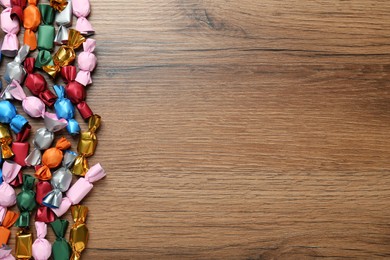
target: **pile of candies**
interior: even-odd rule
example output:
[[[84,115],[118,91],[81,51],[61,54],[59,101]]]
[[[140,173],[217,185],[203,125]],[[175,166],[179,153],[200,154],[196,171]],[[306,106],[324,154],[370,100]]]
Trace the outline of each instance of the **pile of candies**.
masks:
[[[5,34],[1,47],[1,54],[14,59],[7,64],[3,78],[6,83],[1,89],[0,110],[0,245],[0,259],[33,259],[37,260],[56,259],[80,259],[82,251],[86,248],[89,234],[85,223],[88,211],[87,207],[79,204],[93,188],[93,184],[103,178],[107,174],[99,163],[90,167],[87,159],[95,153],[97,142],[96,133],[101,123],[101,117],[93,113],[86,101],[86,87],[92,83],[91,74],[96,66],[97,60],[94,51],[96,43],[94,39],[88,37],[95,33],[87,18],[90,12],[90,0],[50,0],[50,2],[37,4],[37,0],[0,0],[3,9],[0,16],[1,28]],[[43,118],[44,127],[36,130],[31,134],[33,147],[29,147],[29,136],[32,128],[26,118]],[[64,136],[58,136],[66,130],[72,136],[79,138],[77,149],[71,151],[71,144]],[[14,224],[17,228],[14,256],[11,248],[7,245],[11,234],[10,229]],[[88,125],[88,131],[81,132],[79,124],[75,118],[76,108]],[[67,236],[68,221],[60,218],[70,210],[74,222]],[[53,229],[56,239],[51,243],[45,238],[48,224]],[[55,81],[62,78],[66,86],[59,85],[49,86],[43,74]],[[14,104],[20,102],[26,116],[18,114]],[[75,28],[71,29],[73,14],[78,19]],[[35,174],[22,173],[30,166]],[[20,44],[17,36],[20,31],[24,33]],[[83,50],[76,54],[76,50],[82,46]],[[11,210],[17,204],[18,212]]]

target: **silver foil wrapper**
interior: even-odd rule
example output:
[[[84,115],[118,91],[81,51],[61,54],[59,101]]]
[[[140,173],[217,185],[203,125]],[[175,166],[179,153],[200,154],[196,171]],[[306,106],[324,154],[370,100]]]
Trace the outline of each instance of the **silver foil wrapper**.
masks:
[[[59,12],[56,13],[55,21],[56,23],[59,27],[56,35],[54,41],[56,45],[62,45],[67,43],[68,39],[68,31],[67,27],[71,26],[72,22],[72,5],[71,0],[68,0],[68,3],[66,7],[63,11]]]
[[[18,81],[21,85],[22,84],[26,76],[26,71],[23,66],[22,64],[25,59],[29,53],[30,47],[27,45],[23,45],[19,50],[17,55],[14,59],[14,61],[8,63],[6,67],[6,72],[5,70],[4,78],[7,82],[9,84],[14,80]]]

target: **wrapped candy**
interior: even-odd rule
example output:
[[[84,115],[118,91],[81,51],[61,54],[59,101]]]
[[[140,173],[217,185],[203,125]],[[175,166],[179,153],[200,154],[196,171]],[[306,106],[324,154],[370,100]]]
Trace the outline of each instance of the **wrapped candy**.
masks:
[[[74,66],[65,66],[61,71],[61,73],[63,77],[65,82],[67,82],[67,86],[65,88],[66,94],[69,99],[74,104],[75,104],[80,113],[83,118],[83,119],[87,119],[92,116],[93,112],[92,111],[86,102],[86,92],[85,87],[76,81],[75,82],[76,74],[76,67]]]
[[[39,181],[36,186],[36,202],[37,202],[39,206],[36,212],[35,222],[36,221],[41,221],[39,222],[49,223],[54,221],[55,220],[55,216],[54,212],[52,212],[50,208],[46,207],[43,203],[43,198],[44,198],[46,194],[50,193],[52,190],[52,188],[49,182],[45,181]]]
[[[37,238],[34,242],[32,246],[32,254],[34,258],[34,260],[48,260],[51,255],[52,247],[49,241],[45,238],[47,234],[47,227],[46,223],[38,221],[36,221],[35,224],[37,234]]]
[[[27,5],[26,0],[11,0],[11,7],[12,5],[11,15],[12,19],[15,15],[18,18],[20,23],[22,23],[24,19],[23,11]]]
[[[48,207],[53,208],[58,208],[62,201],[62,193],[68,190],[72,180],[72,175],[69,169],[73,164],[77,155],[77,154],[72,151],[68,150],[64,153],[64,158],[62,163],[62,167],[55,172],[54,172],[53,176],[51,180],[51,185],[53,190],[46,195],[43,199],[42,204]]]
[[[18,260],[19,259],[31,259],[32,255],[32,235],[29,229],[22,229],[16,233],[16,243],[15,254]]]
[[[2,54],[8,57],[15,57],[17,53],[19,46],[19,42],[17,36],[20,30],[20,27],[18,18],[14,16],[11,16],[12,12],[11,3],[9,0],[1,0],[0,3],[5,8],[0,15],[1,25],[2,30],[7,34],[4,37],[3,43],[1,49]]]
[[[77,75],[76,80],[78,82],[84,86],[88,86],[87,85],[92,83],[91,74],[91,73],[95,68],[97,63],[97,59],[93,52],[95,48],[97,42],[93,39],[88,39],[83,43],[83,47],[84,51],[80,53],[77,59],[78,66],[80,70]]]
[[[68,1],[66,0],[49,0],[50,4],[51,7],[57,11],[60,12],[64,11],[64,10],[67,6],[68,5]]]
[[[70,259],[73,260],[81,260],[81,253],[86,247],[89,238],[89,234],[88,229],[85,223],[88,211],[88,207],[80,205],[76,205],[71,207],[72,217],[75,222],[71,228],[70,233],[70,237],[69,242],[72,248],[73,253]]]
[[[57,219],[57,220],[51,223],[51,225],[56,236],[56,239],[52,247],[52,253],[54,260],[67,260],[70,258],[71,254],[71,248],[68,242],[66,241],[65,236],[69,223],[67,220],[61,219]]]
[[[35,58],[31,57],[27,57],[24,63],[24,65],[25,69],[28,74],[25,80],[25,84],[26,86],[30,91],[33,95],[39,97],[48,107],[52,107],[57,97],[48,89],[46,80],[45,79],[41,74],[37,73],[33,73],[34,68]]]
[[[35,196],[35,192],[33,191],[34,185],[35,180],[34,177],[25,174],[23,177],[23,182],[22,191],[16,196],[17,205],[21,213],[17,221],[16,226],[21,227],[29,227],[30,219],[30,214],[35,208],[37,204],[36,205]]]
[[[42,162],[43,166],[38,169],[35,174],[35,177],[41,180],[50,180],[52,176],[50,169],[58,167],[61,163],[63,158],[63,151],[70,148],[71,144],[66,138],[62,137],[57,141],[57,142],[55,147],[46,150],[44,153],[42,157]]]
[[[66,120],[62,119],[58,119],[54,114],[48,113],[46,112],[44,119],[45,128],[38,129],[33,139],[33,143],[35,147],[33,151],[26,157],[25,161],[28,166],[35,166],[40,164],[42,157],[41,150],[45,150],[49,148],[54,140],[54,133],[64,128],[67,124]]]
[[[68,40],[68,31],[67,27],[71,26],[72,22],[72,7],[71,0],[69,0],[67,5],[64,10],[60,11],[62,12],[57,12],[55,19],[56,24],[59,26],[57,33],[54,40],[55,44],[59,45],[66,44]]]
[[[23,129],[23,130],[16,135],[16,140],[12,144],[12,149],[15,155],[13,159],[16,163],[22,166],[26,166],[25,161],[25,159],[27,156],[29,148],[28,137],[31,130],[31,127],[28,123]],[[16,186],[18,186],[17,183]]]
[[[23,21],[23,25],[25,29],[24,36],[24,44],[30,46],[30,50],[33,51],[37,48],[37,40],[35,32],[36,32],[41,21],[41,15],[37,6],[37,0],[28,0],[29,5],[24,9],[23,14],[24,18]]]
[[[9,124],[13,132],[17,134],[23,129],[28,122],[23,116],[17,114],[16,108],[13,104],[6,100],[2,100],[1,102],[0,100],[0,123],[7,124]]]
[[[57,51],[54,55],[53,58],[54,65],[48,65],[43,67],[43,70],[47,72],[48,74],[54,78],[55,78],[58,72],[60,72],[62,67],[70,65],[75,59],[76,57],[75,49],[77,49],[85,40],[85,38],[77,31],[73,29],[69,30],[67,45],[62,45]]]
[[[11,233],[10,230],[9,230],[16,221],[19,216],[19,214],[15,212],[9,210],[5,215],[5,216],[0,227],[0,245],[7,244]]]
[[[15,260],[15,259],[12,255],[12,253],[11,255],[12,250],[9,246],[5,245],[2,245],[2,247],[0,243],[0,260]]]
[[[76,30],[80,31],[83,35],[90,35],[94,34],[94,30],[87,18],[90,13],[90,5],[89,0],[79,0],[77,1],[73,1],[72,4],[73,10],[73,14],[77,17]]]
[[[79,155],[77,157],[73,167],[72,171],[75,175],[84,176],[89,168],[88,162],[87,158],[93,155],[95,151],[97,146],[97,142],[96,131],[100,127],[101,121],[101,117],[98,115],[93,115],[89,120],[89,130],[81,133],[77,149]]]
[[[3,220],[7,210],[7,208],[12,206],[16,204],[16,197],[15,190],[11,187],[10,182],[15,179],[21,169],[21,166],[13,162],[9,161],[5,161],[3,164],[2,169],[2,175],[3,181],[1,185],[0,186],[0,222]]]
[[[102,166],[98,163],[89,169],[89,170],[85,176],[78,179],[76,182],[66,193],[67,197],[63,198],[60,206],[58,209],[54,208],[52,209],[55,214],[59,217],[66,213],[72,204],[73,205],[79,204],[80,201],[91,191],[93,187],[93,183],[103,178],[106,174]]]
[[[12,143],[12,137],[8,129],[9,128],[2,124],[0,124],[0,136],[1,154],[1,158],[4,159],[8,159],[15,155],[14,154],[9,145]]]
[[[38,7],[41,14],[42,24],[38,28],[38,46],[39,52],[35,62],[35,67],[40,68],[47,65],[53,65],[53,61],[50,52],[53,49],[54,45],[55,30],[53,25],[55,12],[53,8],[49,5],[43,4],[39,4]]]
[[[62,86],[58,85],[54,85],[54,89],[58,97],[58,98],[54,105],[55,111],[58,118],[62,118],[66,119],[68,123],[67,127],[67,131],[72,135],[76,135],[80,133],[80,127],[78,123],[74,118],[74,116],[75,110],[73,105],[69,99],[65,97],[65,88]]]
[[[18,53],[14,59],[14,61],[8,63],[5,71],[4,78],[7,82],[9,84],[14,80],[20,83],[24,81],[26,74],[26,72],[22,64],[29,52],[30,48],[28,45],[24,45],[19,49]]]

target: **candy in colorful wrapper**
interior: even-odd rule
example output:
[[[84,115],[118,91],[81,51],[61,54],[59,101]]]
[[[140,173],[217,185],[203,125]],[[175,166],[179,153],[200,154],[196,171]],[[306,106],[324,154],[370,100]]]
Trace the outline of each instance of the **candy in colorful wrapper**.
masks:
[[[0,260],[15,260],[15,259],[12,255],[12,253],[11,255],[12,250],[9,246],[5,245],[2,245],[2,247],[0,243]]]
[[[84,176],[89,169],[88,162],[87,158],[93,155],[95,151],[97,146],[97,142],[96,131],[100,127],[101,121],[101,116],[94,114],[89,120],[89,130],[81,133],[78,144],[77,150],[79,155],[77,157],[73,167],[72,171],[75,175]]]
[[[84,51],[80,53],[77,59],[78,66],[80,70],[77,75],[76,80],[78,82],[84,86],[88,86],[87,85],[92,83],[91,74],[91,73],[95,68],[97,63],[97,59],[93,52],[95,48],[97,42],[93,39],[88,39],[83,43],[83,47]]]
[[[16,223],[16,226],[21,227],[29,227],[30,219],[30,214],[35,208],[37,204],[36,205],[35,196],[35,192],[33,191],[35,179],[32,176],[24,174],[23,177],[23,182],[22,191],[16,196],[17,205],[20,211],[20,215]]]
[[[3,220],[7,210],[7,208],[12,206],[16,204],[16,194],[14,189],[9,183],[16,178],[16,177],[21,169],[21,166],[11,161],[6,161],[3,163],[2,170],[2,175],[3,181],[1,185],[0,186],[0,223]]]
[[[69,169],[73,164],[77,155],[77,154],[72,151],[68,150],[64,152],[64,158],[62,162],[62,167],[56,171],[55,171],[51,180],[51,183],[53,190],[46,195],[43,199],[42,204],[48,207],[53,208],[58,208],[62,201],[62,193],[67,191],[69,189],[72,179],[72,175]]]
[[[80,127],[78,123],[74,118],[75,110],[73,105],[69,99],[65,97],[65,88],[62,86],[58,85],[54,85],[54,89],[58,97],[58,98],[54,105],[55,111],[58,118],[62,118],[66,119],[68,123],[67,127],[67,131],[72,135],[76,135],[80,133]]]
[[[14,59],[14,61],[8,63],[4,74],[4,78],[7,82],[9,84],[14,80],[20,83],[24,81],[26,74],[26,72],[22,64],[29,52],[30,48],[28,45],[24,45],[19,49],[18,53]]]
[[[43,67],[43,70],[47,72],[48,74],[54,78],[55,78],[58,72],[60,72],[62,67],[70,65],[75,60],[76,56],[75,49],[76,49],[81,46],[81,45],[85,40],[85,38],[77,31],[73,29],[69,30],[67,45],[62,45],[57,51],[54,55],[53,58],[54,65],[48,65]]]
[[[46,181],[39,181],[36,186],[36,202],[37,202],[39,206],[36,212],[35,221],[41,221],[39,222],[49,223],[54,221],[55,219],[55,215],[51,210],[50,208],[46,207],[43,203],[43,199],[45,195],[52,191],[52,188],[50,183]]]
[[[14,105],[8,101],[7,100],[3,100],[1,101],[0,102],[0,123],[7,124],[9,124],[13,132],[17,134],[23,129],[28,122],[24,117],[18,114],[16,109]]]
[[[92,111],[86,102],[86,92],[85,87],[80,84],[79,82],[75,81],[76,75],[76,67],[74,66],[64,66],[61,71],[61,75],[63,76],[64,80],[67,84],[65,88],[66,94],[69,99],[74,104],[75,104],[80,113],[83,118],[83,119],[87,119],[93,115]]]
[[[87,18],[90,13],[90,5],[89,0],[78,0],[72,2],[73,12],[73,14],[77,17],[76,30],[80,31],[83,35],[90,35],[94,34],[94,30]]]
[[[36,32],[39,25],[40,25],[41,19],[41,15],[37,6],[37,0],[28,0],[29,5],[24,9],[23,14],[24,18],[23,21],[23,25],[25,29],[24,36],[24,44],[30,46],[30,50],[33,51],[37,48],[37,40],[35,32]]]
[[[17,259],[31,259],[32,257],[32,240],[33,242],[31,231],[28,229],[22,229],[16,233],[16,242],[15,255]]]
[[[37,235],[37,237],[32,246],[32,254],[34,258],[34,260],[48,260],[51,255],[52,247],[49,241],[45,238],[47,234],[47,227],[46,223],[38,221],[36,221],[35,224]]]
[[[53,49],[54,45],[55,30],[53,25],[55,12],[53,8],[49,5],[45,4],[38,4],[38,8],[41,14],[42,24],[38,28],[38,46],[39,52],[35,62],[35,67],[40,68],[47,65],[53,65],[53,61],[50,52]]]
[[[66,213],[72,204],[73,205],[79,204],[82,199],[91,191],[93,187],[93,183],[103,178],[106,174],[102,166],[98,163],[89,169],[89,170],[85,176],[78,179],[73,185],[66,193],[67,197],[63,198],[60,206],[58,209],[52,208],[53,212],[59,217]]]
[[[66,44],[68,40],[68,31],[67,27],[71,26],[72,22],[72,7],[71,0],[69,0],[67,5],[65,9],[62,11],[57,13],[55,19],[56,24],[59,26],[57,33],[54,40],[55,44],[59,45]]]
[[[25,84],[26,86],[30,91],[33,95],[39,97],[48,107],[52,107],[57,97],[48,89],[46,80],[45,79],[41,74],[37,73],[33,73],[34,68],[35,58],[31,57],[27,57],[24,63],[24,65],[25,69],[28,74],[25,80]]]
[[[55,114],[53,114],[46,112],[44,118],[45,128],[38,129],[35,135],[33,140],[34,148],[32,152],[27,156],[25,161],[28,166],[35,166],[41,163],[42,156],[41,151],[48,149],[51,145],[54,139],[54,133],[66,127],[67,123],[65,119],[58,119]]]
[[[9,230],[16,221],[19,216],[19,214],[15,212],[8,210],[10,211],[7,211],[3,220],[0,226],[0,245],[7,244],[11,233],[10,230]]]
[[[15,57],[17,53],[19,46],[19,42],[17,36],[20,30],[20,27],[18,18],[14,16],[11,16],[12,12],[11,3],[9,0],[1,0],[0,3],[5,8],[2,12],[0,16],[1,24],[2,29],[6,34],[3,41],[1,49],[2,54],[8,57]]]
[[[67,7],[68,3],[68,1],[66,0],[49,0],[50,4],[50,6],[54,9],[59,12],[61,12]]]
[[[75,222],[71,228],[70,233],[70,237],[69,242],[71,246],[73,251],[72,255],[70,259],[73,260],[81,260],[81,253],[86,247],[89,238],[89,234],[88,229],[85,223],[88,211],[88,207],[80,205],[76,205],[71,207],[72,218]]]
[[[50,169],[58,167],[61,163],[63,158],[63,152],[71,147],[71,144],[65,137],[61,137],[57,142],[55,146],[55,147],[46,150],[43,154],[42,158],[42,162],[43,166],[38,169],[35,174],[35,177],[39,179],[40,180],[50,180],[52,176],[51,171]]]
[[[25,159],[27,157],[29,149],[28,137],[31,130],[31,126],[29,124],[25,124],[27,125],[22,129],[22,131],[17,134],[15,140],[12,144],[12,149],[15,156],[14,156],[13,160],[18,164],[22,166],[26,166]],[[14,185],[18,186],[17,184]]]
[[[12,142],[12,137],[8,129],[8,127],[2,124],[0,124],[0,136],[1,154],[1,158],[4,159],[8,159],[15,155],[14,154],[10,147],[10,145]]]
[[[54,260],[69,260],[72,251],[71,247],[67,241],[66,242],[65,236],[69,223],[67,220],[61,219],[57,219],[57,220],[51,223],[52,228],[56,236],[56,239],[52,246],[52,253]]]
[[[24,19],[23,11],[27,5],[26,0],[11,0],[11,4],[12,8],[11,15],[12,19],[14,17],[18,18],[20,23],[22,23]]]

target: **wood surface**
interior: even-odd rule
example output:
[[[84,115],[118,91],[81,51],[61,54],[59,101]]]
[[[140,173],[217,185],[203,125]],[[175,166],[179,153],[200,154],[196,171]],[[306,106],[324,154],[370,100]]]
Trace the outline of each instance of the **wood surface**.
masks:
[[[93,76],[94,83],[88,90],[88,102],[95,112],[103,117],[103,125],[98,134],[99,146],[90,164],[101,162],[108,174],[83,202],[90,210],[88,221],[90,240],[82,259],[362,259],[390,259],[390,91],[389,87],[390,55],[390,2],[377,0],[317,0],[248,0],[234,1],[212,0],[157,0],[151,1],[93,0],[90,19],[96,30],[98,66]],[[53,233],[49,231],[49,240],[53,241]]]

